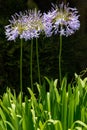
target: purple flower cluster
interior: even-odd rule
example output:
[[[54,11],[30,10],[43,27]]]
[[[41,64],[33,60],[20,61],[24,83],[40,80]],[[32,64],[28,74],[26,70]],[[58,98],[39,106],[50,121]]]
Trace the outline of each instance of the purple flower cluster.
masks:
[[[72,8],[68,7],[68,3],[67,5],[64,5],[63,3],[58,6],[56,5],[52,5],[52,10],[47,13],[43,13],[43,16],[40,11],[32,10],[23,12],[25,13],[20,12],[18,15],[17,13],[11,18],[13,19],[9,20],[10,24],[6,26],[5,27],[5,33],[8,40],[15,40],[18,36],[20,39],[24,38],[26,40],[34,38],[38,38],[43,31],[47,37],[49,37],[53,34],[58,34],[68,36],[72,34],[77,30],[79,29],[80,25],[80,21],[78,19],[79,17],[78,12],[76,8]]]
[[[10,24],[6,26],[5,27],[6,32],[5,32],[7,39],[11,41],[12,40],[16,41],[14,40],[18,37],[21,39],[25,38],[24,39],[26,40],[39,37],[40,33],[43,29],[42,18],[42,13],[41,15],[40,11],[32,10],[28,10],[30,11],[25,11],[24,13],[20,12],[18,15],[17,12],[14,16],[13,15],[11,20],[9,20]]]
[[[72,34],[77,30],[79,29],[80,25],[80,21],[78,19],[79,17],[78,12],[76,8],[72,8],[68,7],[68,3],[67,5],[64,5],[64,3],[60,4],[59,6],[51,4],[53,5],[51,6],[53,6],[51,11],[46,14],[45,12],[44,15],[44,19],[46,20],[44,20],[46,23],[46,28],[47,28],[46,32],[49,37],[52,33],[57,34],[68,36]]]

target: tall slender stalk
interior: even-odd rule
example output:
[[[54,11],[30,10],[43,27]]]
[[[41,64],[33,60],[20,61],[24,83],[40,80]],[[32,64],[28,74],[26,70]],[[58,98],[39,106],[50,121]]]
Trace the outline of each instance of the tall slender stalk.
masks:
[[[22,104],[22,47],[23,39],[21,39],[20,46],[20,86],[21,98],[21,106]]]
[[[33,38],[31,41],[31,51],[30,64],[30,74],[31,86],[32,91],[33,89],[33,82],[32,69],[32,61],[33,49]]]
[[[61,71],[61,60],[62,48],[62,35],[60,35],[60,41],[59,45],[60,43],[59,52],[59,77],[60,87],[61,85],[62,76]]]
[[[40,72],[39,60],[38,47],[38,39],[36,37],[36,53],[37,61],[38,73],[39,84],[41,84],[40,73]]]

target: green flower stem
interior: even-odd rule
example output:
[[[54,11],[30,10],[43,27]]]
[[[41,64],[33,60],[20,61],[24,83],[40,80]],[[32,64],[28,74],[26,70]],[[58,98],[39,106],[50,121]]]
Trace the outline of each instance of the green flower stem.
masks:
[[[60,42],[59,55],[59,77],[60,87],[61,85],[61,79],[62,81],[61,77],[62,79],[61,68],[61,60],[62,48],[62,35],[60,35]]]
[[[22,46],[23,40],[21,38],[20,47],[20,86],[21,98],[21,106],[22,104]]]
[[[31,41],[31,51],[30,64],[30,74],[31,86],[32,91],[33,89],[33,82],[32,69],[32,61],[33,49],[33,38]]]
[[[39,84],[41,85],[40,72],[39,60],[38,47],[38,39],[36,37],[36,53],[37,61],[38,73]]]

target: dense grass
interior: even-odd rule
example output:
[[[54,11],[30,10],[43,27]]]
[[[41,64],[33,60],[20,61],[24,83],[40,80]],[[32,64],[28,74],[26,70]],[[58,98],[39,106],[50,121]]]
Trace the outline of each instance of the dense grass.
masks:
[[[55,80],[49,80],[46,76],[45,78],[42,84],[43,85],[40,85],[36,83],[36,86],[38,91],[38,95],[37,95],[29,88],[28,87],[29,94],[29,98],[27,95],[24,99],[24,102],[22,102],[22,108],[21,105],[21,97],[19,94],[18,98],[15,93],[16,92],[12,93],[10,89],[7,89],[6,93],[4,93],[4,94],[0,101],[0,130],[87,130],[87,78],[86,78],[82,80],[79,76],[75,74],[75,79],[73,83],[67,84],[67,78],[65,77],[63,78],[61,88],[58,87],[58,83],[57,79]]]

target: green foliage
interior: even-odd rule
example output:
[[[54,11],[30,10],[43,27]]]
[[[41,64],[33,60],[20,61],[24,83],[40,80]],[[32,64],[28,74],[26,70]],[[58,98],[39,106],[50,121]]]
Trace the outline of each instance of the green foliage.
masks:
[[[36,84],[38,92],[38,95],[34,95],[36,94],[29,88],[28,89],[30,95],[30,99],[29,97],[25,97],[24,102],[22,102],[22,108],[21,105],[21,96],[17,97],[14,91],[13,93],[9,90],[11,89],[7,89],[6,94],[5,92],[0,102],[0,129],[5,130],[29,130],[27,129],[34,130],[81,130],[86,130],[87,128],[87,78],[86,78],[82,80],[76,73],[75,75],[75,82],[71,84],[68,84],[67,82],[67,78],[65,77],[63,78],[61,88],[58,87],[58,80],[49,80],[46,76],[45,78],[42,85],[39,85],[37,82]]]

